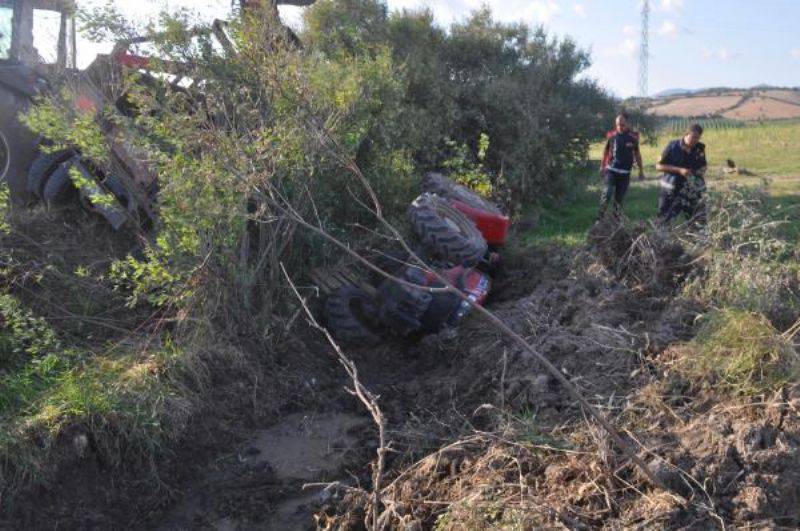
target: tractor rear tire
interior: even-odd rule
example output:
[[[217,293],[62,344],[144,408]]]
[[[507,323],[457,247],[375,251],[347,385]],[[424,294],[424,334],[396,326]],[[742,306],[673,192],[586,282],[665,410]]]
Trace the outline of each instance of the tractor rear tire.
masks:
[[[8,185],[10,198],[15,204],[22,205],[26,204],[29,200],[27,189],[27,172],[35,157],[38,141],[37,136],[19,121],[19,115],[25,112],[29,107],[31,99],[29,95],[4,83],[0,83],[0,182],[5,181]],[[10,77],[17,77],[27,69],[19,66],[4,65],[2,76],[5,81]],[[20,84],[24,84],[24,80],[20,79]]]
[[[376,315],[375,304],[371,297],[363,290],[355,286],[349,285],[344,285],[329,295],[325,302],[324,311],[326,325],[334,337],[342,342],[350,345],[373,346],[383,341],[378,328],[370,322],[370,316]]]
[[[42,198],[48,206],[55,206],[65,204],[77,190],[75,187],[69,174],[72,164],[62,164],[52,174],[46,183],[42,194]]]
[[[0,131],[0,182],[4,182],[6,178],[10,166],[11,158],[10,147],[6,138],[2,131]]]
[[[28,172],[27,181],[28,192],[39,199],[43,199],[44,189],[49,179],[62,163],[71,157],[73,153],[67,150],[61,150],[50,153],[42,152],[36,157]]]
[[[439,259],[454,265],[474,266],[486,255],[488,248],[486,240],[471,220],[463,214],[451,206],[446,199],[435,195],[426,193],[418,197],[412,204],[409,210],[409,217],[414,230],[427,251]]]
[[[423,176],[422,183],[423,191],[436,194],[443,197],[461,202],[471,207],[498,215],[504,215],[498,206],[467,187],[456,183],[439,173],[431,172]]]

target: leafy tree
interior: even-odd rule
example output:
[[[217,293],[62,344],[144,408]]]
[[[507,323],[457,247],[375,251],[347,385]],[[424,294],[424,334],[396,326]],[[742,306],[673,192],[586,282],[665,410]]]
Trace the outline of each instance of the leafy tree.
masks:
[[[569,168],[585,159],[591,142],[601,138],[613,118],[614,101],[593,82],[579,77],[590,65],[589,56],[569,39],[551,39],[542,28],[533,30],[523,24],[506,24],[495,21],[488,7],[480,8],[464,21],[453,24],[447,32],[436,26],[429,10],[392,12],[388,17],[375,15],[385,13],[386,5],[375,0],[326,0],[307,10],[304,39],[308,47],[332,57],[336,54],[374,54],[383,46],[389,47],[395,61],[405,72],[405,92],[397,123],[385,126],[400,132],[420,169],[442,169],[451,157],[449,143],[468,146],[472,163],[482,162],[496,181],[501,173],[518,201],[530,201],[554,195],[569,181]],[[491,144],[483,162],[478,160],[480,135],[488,135]]]

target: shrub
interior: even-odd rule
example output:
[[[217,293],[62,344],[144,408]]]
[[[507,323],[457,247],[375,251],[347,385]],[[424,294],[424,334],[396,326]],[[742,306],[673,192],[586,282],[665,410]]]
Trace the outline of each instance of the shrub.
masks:
[[[713,306],[743,310],[764,315],[777,327],[782,329],[794,323],[800,315],[800,282],[796,262],[792,259],[793,245],[778,235],[783,220],[775,218],[769,207],[768,196],[765,188],[750,189],[741,187],[732,187],[726,191],[709,194],[711,212],[705,238],[694,242],[694,254],[700,256],[701,272],[685,289],[686,294]]]
[[[754,394],[774,390],[789,382],[796,382],[800,376],[800,359],[792,344],[762,315],[734,309],[726,309],[707,314],[694,340],[690,344],[683,362],[690,373],[711,377],[714,384],[735,393]]]

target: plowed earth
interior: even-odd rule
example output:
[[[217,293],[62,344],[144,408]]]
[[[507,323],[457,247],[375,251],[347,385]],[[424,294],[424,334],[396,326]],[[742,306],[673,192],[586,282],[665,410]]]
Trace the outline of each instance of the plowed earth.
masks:
[[[488,307],[543,354],[606,416],[669,490],[654,488],[537,360],[522,351],[475,315],[462,325],[455,338],[433,336],[383,344],[379,348],[346,350],[359,367],[361,381],[379,397],[391,442],[382,486],[381,523],[388,529],[451,529],[563,527],[571,528],[706,529],[730,525],[768,528],[800,526],[800,388],[743,401],[717,395],[713,387],[685,380],[672,369],[680,344],[693,337],[695,318],[704,310],[678,296],[680,284],[692,273],[691,259],[674,242],[646,240],[642,230],[605,226],[593,230],[586,248],[576,253],[556,248],[534,249],[513,256],[496,282]],[[196,425],[181,451],[160,465],[161,487],[139,481],[141,470],[112,471],[89,459],[20,509],[12,525],[42,528],[279,529],[361,529],[370,510],[371,467],[377,444],[376,430],[360,404],[342,388],[349,384],[321,337],[299,327],[283,349],[285,391],[258,397],[273,400],[272,414],[253,415],[249,400],[215,418],[213,412]]]

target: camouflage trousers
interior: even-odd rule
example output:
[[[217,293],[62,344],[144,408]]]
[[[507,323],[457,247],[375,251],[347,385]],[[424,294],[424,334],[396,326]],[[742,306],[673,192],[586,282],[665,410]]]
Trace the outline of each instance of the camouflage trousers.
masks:
[[[620,174],[607,170],[603,174],[604,182],[597,219],[601,219],[604,217],[609,205],[612,204],[614,218],[618,218],[621,212],[623,201],[630,184],[630,174]]]
[[[699,176],[691,176],[683,182],[674,176],[669,175],[662,178],[659,198],[658,215],[662,222],[667,223],[684,213],[689,222],[705,224],[707,219],[707,207],[705,199],[706,186],[704,178]]]

